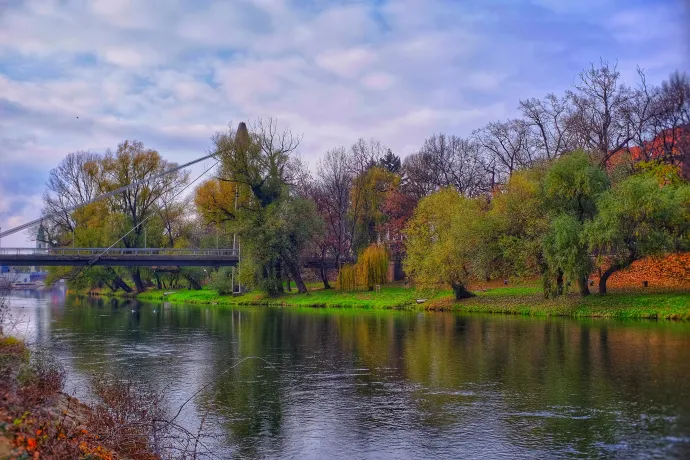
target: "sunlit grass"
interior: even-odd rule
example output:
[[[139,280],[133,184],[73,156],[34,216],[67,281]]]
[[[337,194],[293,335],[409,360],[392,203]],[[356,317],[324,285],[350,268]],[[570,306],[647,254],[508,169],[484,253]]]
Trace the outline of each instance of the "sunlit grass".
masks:
[[[482,313],[517,314],[535,316],[614,317],[625,318],[653,318],[690,319],[690,292],[639,289],[623,290],[612,290],[606,297],[595,294],[583,299],[573,292],[560,299],[544,299],[541,288],[537,283],[504,286],[475,290],[476,297],[457,302],[453,299],[450,290],[425,291],[399,285],[383,286],[380,292],[366,291],[344,292],[334,289],[325,290],[319,283],[311,283],[309,293],[299,294],[295,291],[276,297],[269,297],[259,292],[251,292],[236,296],[220,296],[211,289],[166,291],[154,290],[138,295],[140,300],[168,301],[174,303],[230,305],[251,305],[340,308],[449,310]],[[424,303],[418,303],[417,299],[424,299]]]

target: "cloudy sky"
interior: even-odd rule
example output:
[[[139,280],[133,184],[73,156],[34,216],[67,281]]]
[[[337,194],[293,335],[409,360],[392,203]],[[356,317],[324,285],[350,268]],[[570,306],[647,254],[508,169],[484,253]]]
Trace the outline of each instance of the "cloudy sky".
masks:
[[[360,137],[379,139],[402,157],[418,148],[425,137],[440,131],[464,136],[487,122],[514,116],[519,99],[568,89],[579,70],[602,58],[617,62],[623,75],[631,79],[638,64],[646,70],[650,82],[658,83],[675,70],[690,70],[687,0],[120,0],[0,0],[0,227],[6,229],[38,216],[46,175],[68,152],[82,150],[103,151],[126,139],[139,139],[172,161],[185,162],[205,154],[211,134],[241,120],[270,116],[304,136],[299,153],[311,163],[328,148],[351,144]],[[25,233],[3,239],[2,246],[27,246]]]

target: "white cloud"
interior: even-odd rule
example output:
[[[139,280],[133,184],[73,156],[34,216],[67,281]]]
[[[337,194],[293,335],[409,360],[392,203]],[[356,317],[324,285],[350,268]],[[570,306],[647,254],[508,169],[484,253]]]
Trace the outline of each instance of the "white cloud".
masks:
[[[364,76],[361,81],[364,86],[369,89],[374,90],[385,90],[391,88],[395,83],[396,79],[393,75],[383,72],[373,72]]]
[[[375,53],[364,48],[352,48],[343,50],[327,51],[316,56],[316,62],[318,66],[335,74],[341,77],[351,78],[356,77],[366,68],[375,62],[377,57]]]

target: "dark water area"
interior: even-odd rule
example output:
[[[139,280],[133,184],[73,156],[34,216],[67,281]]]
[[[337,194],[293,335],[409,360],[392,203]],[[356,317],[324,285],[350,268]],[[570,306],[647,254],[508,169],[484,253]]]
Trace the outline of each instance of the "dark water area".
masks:
[[[195,432],[202,418],[210,436],[207,443],[217,458],[536,458],[690,458],[690,322],[553,319],[393,311],[269,308],[223,308],[66,297],[57,293],[12,298],[12,312],[23,319],[16,330],[35,345],[48,346],[68,370],[67,391],[88,401],[90,376],[98,372],[129,377],[164,391],[169,412],[175,412],[185,400],[200,391],[182,411],[181,422]]]

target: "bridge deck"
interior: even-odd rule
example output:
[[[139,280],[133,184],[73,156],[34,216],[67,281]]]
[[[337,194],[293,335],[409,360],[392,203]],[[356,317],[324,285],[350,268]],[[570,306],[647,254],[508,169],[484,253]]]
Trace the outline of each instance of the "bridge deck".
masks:
[[[55,248],[43,249],[21,248],[0,248],[0,265],[15,266],[87,266],[95,257],[101,255],[92,265],[130,266],[236,266],[239,259],[237,251],[232,249],[197,249],[137,248],[133,249],[121,248]]]
[[[135,266],[158,267],[183,266],[236,266],[239,261],[239,254],[237,250],[229,249],[180,249],[158,248],[114,248],[110,249],[102,248],[50,248],[44,249],[22,248],[0,248],[0,266],[87,266],[97,256],[101,256],[90,265],[99,266]],[[303,267],[308,268],[316,268],[321,266],[322,261],[318,259],[308,259],[303,261]],[[335,267],[334,261],[325,261],[325,265],[331,268]]]

